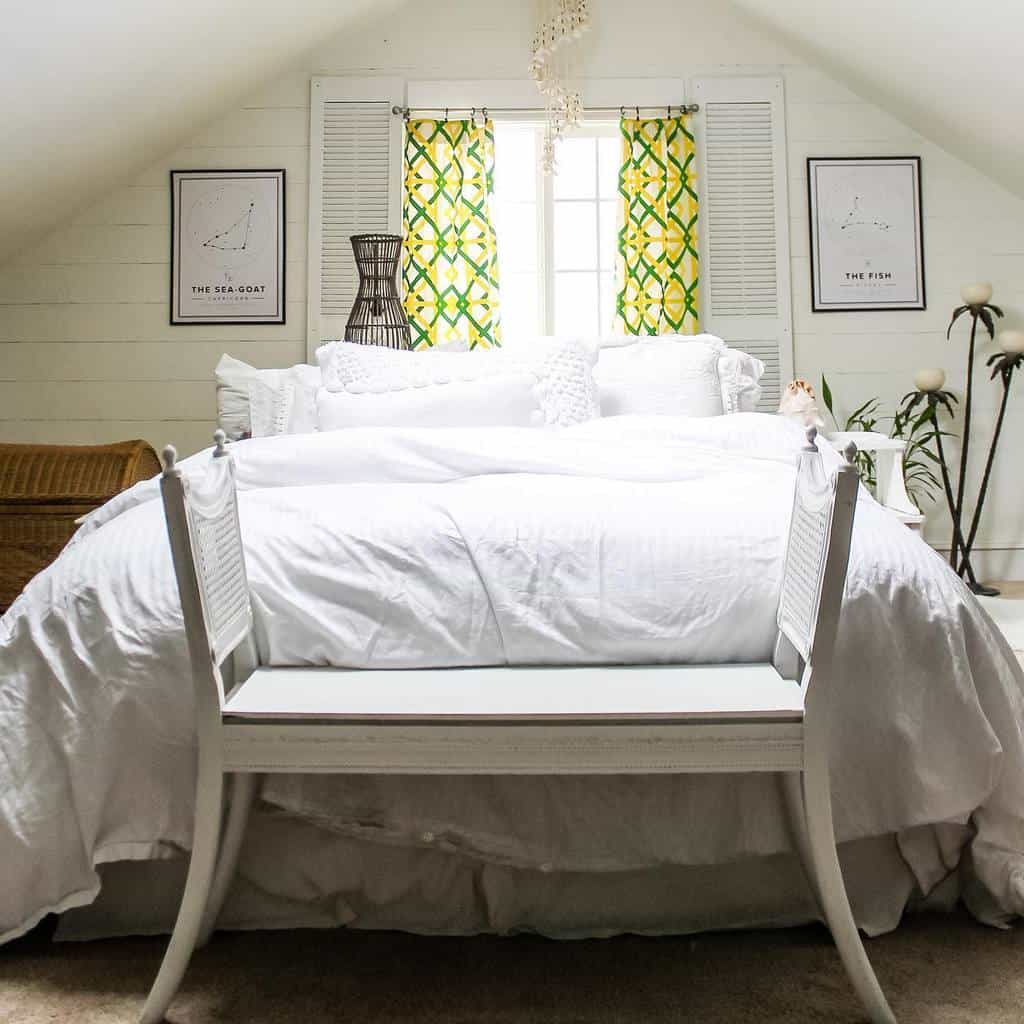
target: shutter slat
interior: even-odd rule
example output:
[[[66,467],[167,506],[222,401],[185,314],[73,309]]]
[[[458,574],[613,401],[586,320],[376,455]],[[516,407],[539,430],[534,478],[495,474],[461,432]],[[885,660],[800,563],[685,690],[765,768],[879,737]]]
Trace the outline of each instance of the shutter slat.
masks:
[[[776,134],[772,99],[730,99],[719,92],[719,98],[709,94],[702,104],[704,131],[705,194],[702,215],[708,266],[706,295],[712,324],[725,318],[743,327],[734,345],[765,362],[760,409],[776,410],[782,390],[780,353],[779,242],[777,235],[777,201],[785,203],[786,197],[777,195]]]
[[[389,195],[392,116],[389,102],[326,101],[324,106],[322,125],[321,260],[320,312],[324,315],[347,316],[354,301],[358,286],[358,277],[350,242],[351,234],[388,230]]]
[[[771,102],[712,102],[705,104],[705,144],[708,172],[706,192],[708,251],[711,260],[709,297],[713,316],[743,316],[752,313],[751,304],[756,303],[758,313],[777,312],[777,302],[766,302],[777,294],[777,276],[772,115]]]

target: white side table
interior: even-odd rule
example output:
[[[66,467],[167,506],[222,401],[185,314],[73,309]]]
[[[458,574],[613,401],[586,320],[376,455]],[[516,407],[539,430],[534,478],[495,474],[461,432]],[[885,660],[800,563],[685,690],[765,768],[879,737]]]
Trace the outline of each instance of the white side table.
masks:
[[[895,439],[878,432],[836,432],[829,436],[830,443],[841,450],[852,441],[859,450],[874,454],[877,480],[876,498],[880,504],[887,508],[912,530],[921,531],[925,517],[911,499],[905,488],[903,469],[903,456],[906,445],[903,440]]]

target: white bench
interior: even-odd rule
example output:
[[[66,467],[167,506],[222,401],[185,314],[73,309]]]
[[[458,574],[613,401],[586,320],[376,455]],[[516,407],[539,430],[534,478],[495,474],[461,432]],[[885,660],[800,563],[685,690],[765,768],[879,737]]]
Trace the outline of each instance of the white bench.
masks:
[[[876,1024],[895,1020],[870,966],[848,904],[834,841],[827,756],[830,668],[843,593],[858,481],[849,450],[843,469],[826,480],[812,430],[800,458],[772,664],[474,668],[391,671],[256,667],[252,662],[252,615],[239,527],[232,463],[220,431],[212,467],[203,480],[193,484],[176,469],[174,448],[165,449],[162,490],[195,687],[199,752],[193,847],[185,892],[170,943],[142,1014],[144,1024],[160,1022],[176,991],[195,945],[208,938],[232,877],[258,772],[494,774],[779,772],[795,846],[855,989]],[[233,779],[226,824],[221,828],[224,776]]]

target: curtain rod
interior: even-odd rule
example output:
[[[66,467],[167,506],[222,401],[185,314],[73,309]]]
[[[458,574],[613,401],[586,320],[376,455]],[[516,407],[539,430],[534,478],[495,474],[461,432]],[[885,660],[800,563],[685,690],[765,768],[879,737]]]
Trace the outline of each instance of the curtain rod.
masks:
[[[468,113],[472,119],[478,112],[486,118],[489,113],[509,114],[520,113],[538,114],[542,115],[546,113],[546,107],[490,107],[486,106],[476,107],[455,106],[447,107],[424,107],[412,108],[405,106],[393,105],[392,114],[408,120],[413,112],[434,113],[444,113],[446,121],[452,111]],[[666,111],[666,115],[670,117],[673,108],[683,115],[699,113],[699,104],[672,104],[668,105],[633,105],[584,107],[584,113],[616,113],[625,118],[629,112],[634,112],[638,119],[641,111]]]

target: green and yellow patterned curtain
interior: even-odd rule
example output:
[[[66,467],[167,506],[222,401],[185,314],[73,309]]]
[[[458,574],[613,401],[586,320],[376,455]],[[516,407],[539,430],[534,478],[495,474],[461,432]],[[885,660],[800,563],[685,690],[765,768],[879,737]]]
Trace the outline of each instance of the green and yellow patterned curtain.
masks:
[[[494,228],[489,215],[493,191],[494,145],[493,122],[476,123],[472,120],[409,120],[406,126],[405,149],[404,241],[403,278],[406,311],[410,324],[413,349],[465,338],[471,347],[500,345],[498,261]]]
[[[694,178],[694,141],[684,117],[621,119],[622,161],[618,186],[623,203],[623,216],[618,238],[616,327],[626,334],[653,335],[668,333],[695,334],[698,329],[697,289],[698,285],[697,225],[698,203]]]

